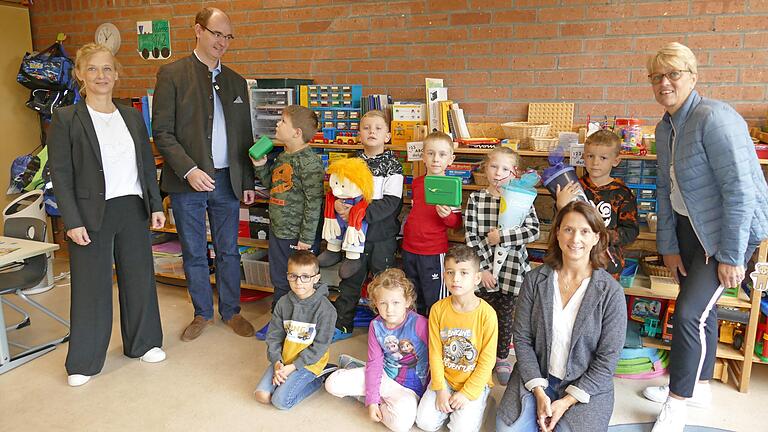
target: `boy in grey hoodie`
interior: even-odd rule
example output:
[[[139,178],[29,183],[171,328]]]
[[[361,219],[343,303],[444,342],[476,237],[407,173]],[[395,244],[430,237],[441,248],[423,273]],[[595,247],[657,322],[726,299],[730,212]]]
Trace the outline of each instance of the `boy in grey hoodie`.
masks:
[[[280,410],[287,410],[318,390],[323,384],[324,378],[331,372],[336,369],[335,365],[328,364],[329,348],[334,331],[337,315],[335,309],[329,300],[327,284],[319,282],[320,276],[317,258],[310,251],[303,250],[295,252],[288,260],[287,275],[291,292],[280,298],[275,306],[266,339],[267,347],[267,354],[270,364],[258,384],[254,393],[258,402],[271,403]]]

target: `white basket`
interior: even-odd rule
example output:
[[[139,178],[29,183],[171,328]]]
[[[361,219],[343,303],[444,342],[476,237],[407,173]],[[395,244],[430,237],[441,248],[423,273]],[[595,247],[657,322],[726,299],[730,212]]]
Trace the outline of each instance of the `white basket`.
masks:
[[[154,267],[155,273],[178,275],[184,276],[183,259],[182,257],[155,256],[153,257],[154,263]]]
[[[267,261],[263,261],[264,253],[248,253],[241,255],[241,259],[246,283],[259,286],[268,287],[272,286],[269,269],[269,264]]]

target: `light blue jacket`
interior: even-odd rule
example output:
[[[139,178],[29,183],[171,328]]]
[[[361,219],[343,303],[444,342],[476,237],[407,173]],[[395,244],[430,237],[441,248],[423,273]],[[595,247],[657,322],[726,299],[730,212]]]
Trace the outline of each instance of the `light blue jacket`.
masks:
[[[657,198],[658,212],[657,249],[663,255],[680,254],[676,230],[676,217],[671,205],[670,163],[674,161],[676,178],[693,227],[708,257],[714,257],[718,262],[733,265],[743,265],[746,251],[755,247],[764,239],[768,238],[768,189],[744,120],[732,107],[725,103],[702,97],[694,90],[674,116],[666,113],[656,127],[656,144],[658,156]],[[675,141],[674,147],[669,139],[674,128]]]

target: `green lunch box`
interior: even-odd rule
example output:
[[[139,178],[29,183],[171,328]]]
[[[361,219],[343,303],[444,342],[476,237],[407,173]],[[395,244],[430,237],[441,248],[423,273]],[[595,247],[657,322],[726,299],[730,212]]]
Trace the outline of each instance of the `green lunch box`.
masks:
[[[272,140],[266,136],[261,136],[254,144],[249,150],[249,155],[255,160],[259,160],[267,154],[274,148]]]
[[[425,200],[427,204],[436,205],[443,205],[457,207],[461,206],[462,194],[462,183],[461,178],[452,176],[433,176],[429,175],[425,177],[424,186]]]

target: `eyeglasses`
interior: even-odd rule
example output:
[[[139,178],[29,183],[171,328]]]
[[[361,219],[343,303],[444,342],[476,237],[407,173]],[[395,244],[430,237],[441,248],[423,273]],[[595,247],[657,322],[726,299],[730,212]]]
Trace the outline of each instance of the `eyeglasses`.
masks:
[[[657,84],[661,82],[665,76],[669,81],[677,81],[682,78],[683,74],[687,72],[692,73],[691,71],[687,70],[675,70],[665,73],[657,73],[648,75],[649,81],[653,84]]]
[[[226,35],[220,32],[211,30],[204,25],[200,24],[201,27],[212,34],[218,40],[226,40],[227,42],[231,42],[235,37],[231,34]]]
[[[290,282],[294,282],[298,280],[303,283],[305,283],[310,282],[312,278],[318,275],[320,273],[317,273],[313,275],[305,275],[307,274],[298,275],[294,273],[287,273],[287,278]]]

